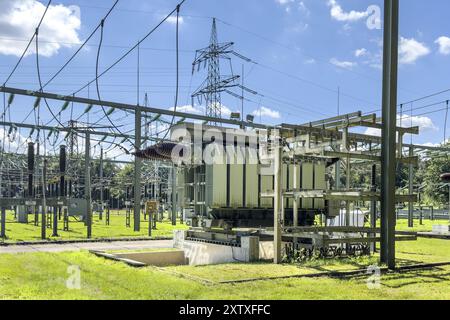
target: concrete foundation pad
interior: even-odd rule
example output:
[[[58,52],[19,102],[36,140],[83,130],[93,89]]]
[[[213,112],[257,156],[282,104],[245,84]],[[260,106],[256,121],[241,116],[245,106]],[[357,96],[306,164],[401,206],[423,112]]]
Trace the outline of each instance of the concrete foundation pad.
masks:
[[[218,244],[198,241],[186,240],[186,231],[180,230],[176,230],[174,233],[174,247],[183,250],[189,265],[202,265],[227,263],[246,262],[255,262],[261,260],[273,259],[273,242],[260,242],[258,237],[251,236],[245,237],[241,237],[241,242],[240,246],[235,246]]]
[[[181,250],[173,250],[169,251],[145,252],[138,252],[122,253],[114,254],[114,256],[120,259],[124,259],[138,262],[147,265],[163,267],[163,266],[176,265],[185,265],[187,261],[186,260],[184,252]]]

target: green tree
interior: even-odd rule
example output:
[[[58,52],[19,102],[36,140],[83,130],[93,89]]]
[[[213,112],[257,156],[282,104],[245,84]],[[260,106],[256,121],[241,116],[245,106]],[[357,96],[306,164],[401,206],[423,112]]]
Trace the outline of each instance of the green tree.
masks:
[[[432,157],[426,161],[425,169],[423,173],[424,186],[424,193],[426,200],[435,205],[448,203],[448,188],[442,188],[443,183],[439,177],[444,173],[450,173],[450,161],[448,157]]]

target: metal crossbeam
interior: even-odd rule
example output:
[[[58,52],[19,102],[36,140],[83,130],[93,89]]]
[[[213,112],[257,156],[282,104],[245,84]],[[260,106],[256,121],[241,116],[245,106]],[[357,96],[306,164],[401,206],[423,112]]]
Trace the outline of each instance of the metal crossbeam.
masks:
[[[119,110],[132,111],[136,111],[137,105],[107,101],[98,100],[73,96],[69,96],[51,93],[27,90],[8,87],[0,87],[0,92],[3,92],[18,95],[45,98],[51,100],[66,101],[88,105],[92,105],[100,108],[101,106],[114,108]],[[212,122],[221,123],[239,126],[243,124],[247,127],[267,129],[271,127],[265,125],[237,120],[219,118],[200,115],[157,108],[140,106],[142,112],[145,112],[190,119],[200,120],[208,122]]]

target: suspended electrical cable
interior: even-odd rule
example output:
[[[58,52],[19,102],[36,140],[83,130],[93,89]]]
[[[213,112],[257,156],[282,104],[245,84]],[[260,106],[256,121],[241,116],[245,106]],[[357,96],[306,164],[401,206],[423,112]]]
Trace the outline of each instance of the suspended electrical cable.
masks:
[[[424,100],[428,99],[432,97],[440,95],[445,93],[450,92],[450,89],[447,89],[433,93],[417,98],[416,99],[404,102],[396,106],[400,106],[401,104],[406,105],[406,104],[410,104]],[[375,113],[381,111],[381,109],[377,109],[372,111],[366,113],[366,114]],[[429,106],[433,106],[434,104],[432,105],[427,105]],[[441,103],[443,102],[440,102],[437,104]],[[424,108],[423,106],[422,108]],[[417,110],[416,108],[415,110]]]
[[[181,5],[186,1],[184,0],[164,19],[148,34],[136,44],[133,48],[139,48],[140,44],[166,20],[176,11],[177,16],[176,21],[177,21],[176,26],[176,88],[175,99],[174,114],[172,118],[171,125],[172,127],[174,121],[176,109],[177,108],[179,92],[179,14]],[[98,72],[98,62],[99,54],[101,46],[103,39],[103,28],[102,26],[100,43],[98,52],[97,57],[96,72],[96,76],[94,80],[96,84],[98,99],[101,100],[101,97],[99,91],[98,80],[105,72],[99,75]],[[109,114],[105,111],[103,106],[101,106],[104,113],[104,116],[95,123],[98,123],[106,117],[111,124],[118,132],[122,134],[120,130],[116,126],[111,119]],[[106,70],[110,69],[122,59],[132,51],[129,51],[111,66]],[[135,143],[128,138],[126,138],[131,144],[135,149],[136,147]],[[167,137],[168,131],[164,137],[163,140]],[[86,85],[89,86],[90,82]],[[81,90],[85,88],[79,89]]]
[[[42,88],[43,89],[50,83],[66,68],[82,49],[89,41],[98,30],[99,28],[103,26],[104,22],[115,8],[119,1],[120,0],[116,0],[113,5],[97,26],[91,33],[78,49],[69,59],[50,79],[46,82]]]
[[[99,62],[102,45],[103,41],[104,29],[104,21],[101,22],[100,35],[99,45],[98,47],[96,61],[96,76],[95,80],[97,96],[98,96],[98,100],[101,101],[101,95],[100,95],[98,71],[99,71]],[[110,117],[108,113],[105,109],[103,105],[101,105],[101,108],[105,116],[113,127],[120,133],[122,134],[120,130],[113,122]],[[133,145],[135,144],[129,139],[126,139]],[[94,125],[98,123],[98,121],[94,124]],[[109,110],[113,110],[115,109],[111,109]]]
[[[40,73],[39,53],[39,29],[36,29],[35,33],[36,45],[36,63],[38,79],[40,88],[39,91],[42,92],[43,92],[42,87],[42,81]],[[53,112],[47,101],[45,97],[43,99],[48,110],[51,114],[54,119],[55,119],[63,128],[64,126],[58,119]]]
[[[304,78],[289,73],[284,71],[279,70],[270,66],[258,62],[252,61],[255,65],[263,68],[280,74],[293,79],[303,82],[316,87],[320,89],[334,93],[338,93],[338,90],[334,89]],[[371,105],[375,104],[371,102],[364,99],[359,98],[341,91],[339,95],[344,96],[353,100],[362,102],[367,103]]]
[[[264,41],[269,42],[290,51],[298,54],[299,53],[312,59],[323,62],[323,63],[328,64],[335,68],[337,67],[343,71],[347,72],[352,73],[360,77],[363,77],[372,81],[379,81],[379,79],[373,77],[366,74],[360,73],[342,66],[338,66],[329,61],[325,59],[321,59],[316,56],[311,55],[303,51],[302,53],[298,48],[292,47],[264,36],[237,25],[231,23],[217,17],[216,20],[227,26],[234,28],[251,35]],[[404,91],[413,92],[405,88],[399,88]],[[361,99],[352,96],[352,98]],[[378,104],[373,104],[376,105]]]
[[[24,51],[13,69],[5,81],[3,85],[5,87],[7,83],[10,79],[18,67],[28,50],[34,39],[36,35],[36,32],[35,32],[32,37],[29,41]],[[43,14],[36,29],[37,30],[39,29],[43,21],[52,2],[52,0],[49,0],[49,1]]]
[[[174,10],[173,10],[164,18],[153,28],[141,39],[131,48],[112,64],[100,74],[95,78],[99,78],[101,77],[108,72],[118,64],[124,59],[133,51],[152,34],[168,19],[177,11],[177,8],[181,7],[186,0],[182,0],[177,6]],[[96,80],[97,79],[93,79],[87,84],[78,90],[74,92],[75,95],[86,88],[89,85],[95,82]]]
[[[415,99],[410,101],[404,102],[404,104],[408,104],[416,102],[423,100],[439,95],[449,92],[450,92],[450,89],[445,89],[447,90],[444,90],[434,93],[418,98]]]
[[[179,91],[179,21],[180,5],[178,5],[176,9],[176,79],[175,98],[173,112],[174,112],[171,121],[170,125],[161,141],[164,141],[169,133],[174,124],[175,115],[178,103]]]

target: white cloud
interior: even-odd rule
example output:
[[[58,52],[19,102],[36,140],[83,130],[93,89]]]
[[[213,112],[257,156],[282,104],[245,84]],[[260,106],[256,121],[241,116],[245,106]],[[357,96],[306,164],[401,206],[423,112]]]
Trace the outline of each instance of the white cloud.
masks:
[[[298,10],[300,12],[307,16],[311,15],[310,14],[310,11],[305,4],[304,1],[296,0],[275,0],[275,2],[284,7],[285,11],[288,13],[289,13],[293,10],[292,9],[296,7]]]
[[[300,1],[298,4],[299,10],[305,14],[308,15],[310,15],[310,10],[308,9],[303,1]]]
[[[430,49],[424,44],[419,42],[413,38],[409,39],[402,37],[401,36],[399,46],[399,63],[404,64],[411,64],[415,63],[418,59],[427,55],[430,53]]]
[[[381,131],[380,129],[372,128],[367,128],[364,134],[372,136],[381,136]]]
[[[355,50],[354,55],[356,56],[354,57],[359,57],[366,56],[368,54],[368,50],[366,48],[363,48]]]
[[[295,32],[297,33],[306,31],[309,27],[309,25],[310,24],[306,23],[299,22],[291,28],[289,28],[290,31]]]
[[[230,117],[232,112],[230,108],[226,107],[225,105],[221,105],[221,113],[222,117]]]
[[[357,63],[355,62],[345,61],[341,61],[335,58],[331,58],[333,59],[330,59],[330,63],[340,68],[349,69],[351,69],[357,66]]]
[[[263,106],[255,110],[251,113],[255,116],[267,117],[275,119],[277,119],[281,118],[280,112],[276,111],[266,107]]]
[[[449,55],[450,53],[450,38],[445,36],[441,36],[434,42],[437,43],[439,46],[439,52],[444,55]]]
[[[203,106],[197,105],[191,106],[193,105],[186,105],[182,106],[177,106],[177,111],[180,112],[190,113],[197,114],[205,114],[205,107]],[[222,104],[220,107],[221,115],[224,118],[230,117],[232,112],[233,112],[231,109],[226,106]],[[170,107],[169,110],[173,111],[174,107]]]
[[[349,12],[345,12],[340,5],[336,0],[330,0],[328,1],[328,5],[330,8],[330,13],[332,18],[338,21],[345,22],[355,22],[367,17],[368,17],[369,13],[366,9],[366,11],[357,11],[353,10]]]
[[[422,144],[424,145],[422,146],[433,147],[438,147],[442,145],[438,143],[427,142],[429,143]]]
[[[434,124],[432,120],[428,117],[422,116],[415,116],[403,115],[402,117],[398,116],[397,123],[399,126],[404,127],[418,126],[421,132],[422,131],[435,131],[439,129],[434,125]]]
[[[304,63],[307,64],[315,64],[316,62],[317,61],[313,58],[312,58],[305,60]]]
[[[429,117],[421,116],[416,116],[402,115],[404,116],[397,115],[397,125],[403,127],[414,127],[418,126],[420,132],[433,131],[437,131],[438,129],[433,122]],[[364,134],[375,136],[381,136],[381,130],[374,128],[367,128]]]
[[[5,144],[5,149],[10,151],[15,149],[22,145],[25,145],[28,141],[29,143],[28,139],[19,132],[13,129],[10,135],[9,132],[9,127],[7,127],[5,131],[4,127],[0,128],[0,137],[6,141],[8,142],[6,143]]]
[[[166,21],[171,24],[176,24],[177,20],[176,16],[170,16]],[[183,24],[184,22],[184,18],[181,16],[179,16],[179,24]]]
[[[30,39],[34,32],[46,8],[42,3],[36,0],[0,0],[0,54],[9,55],[21,56],[26,47],[27,43],[24,39]],[[80,16],[80,9],[76,6],[66,6],[59,4],[57,5],[51,5],[41,25],[39,34],[40,46],[40,54],[47,57],[55,56],[62,47],[70,47],[81,42],[78,33],[81,25]],[[35,53],[34,45],[27,50],[27,55]]]
[[[293,0],[275,0],[278,4],[283,5],[290,4],[288,3],[292,3],[295,1]]]
[[[203,113],[203,111],[201,107],[197,106],[187,105],[183,105],[185,106],[177,106],[176,112],[181,112],[190,113],[199,114]],[[168,109],[172,111],[175,109],[172,107]]]

